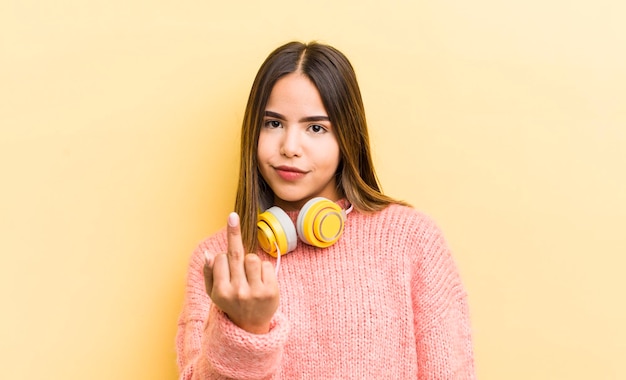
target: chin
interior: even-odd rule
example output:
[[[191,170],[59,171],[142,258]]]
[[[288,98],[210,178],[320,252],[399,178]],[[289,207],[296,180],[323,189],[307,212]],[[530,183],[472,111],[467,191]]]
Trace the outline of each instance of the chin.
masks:
[[[312,198],[312,196],[287,196],[279,194],[275,194],[275,201],[283,203],[287,203],[296,206],[300,206],[304,204],[308,200]]]
[[[312,197],[282,197],[277,195],[276,198],[281,201],[283,202],[292,203],[304,203],[309,199]]]

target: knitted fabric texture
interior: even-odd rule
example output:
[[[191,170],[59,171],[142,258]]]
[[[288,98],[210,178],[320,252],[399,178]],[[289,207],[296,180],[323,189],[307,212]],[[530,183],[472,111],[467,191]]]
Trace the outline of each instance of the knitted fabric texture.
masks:
[[[184,305],[179,319],[176,339],[180,379],[437,379],[475,379],[475,373],[467,297],[455,264],[441,232],[431,219],[409,207],[392,205],[379,212],[367,214],[354,211],[348,215],[343,236],[335,245],[324,249],[309,246],[300,241],[296,250],[282,257],[278,278],[280,291],[280,306],[274,317],[269,334],[255,335],[238,328],[214,305],[206,294],[203,272],[205,250],[212,254],[226,252],[227,244],[225,228],[202,242],[193,253],[190,261]],[[259,251],[260,256],[275,263],[275,259]],[[297,213],[289,213],[294,221]]]

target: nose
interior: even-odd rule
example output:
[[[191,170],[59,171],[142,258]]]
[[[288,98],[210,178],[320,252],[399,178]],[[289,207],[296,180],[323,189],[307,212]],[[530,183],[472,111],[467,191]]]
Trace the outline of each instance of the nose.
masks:
[[[302,152],[302,144],[301,137],[298,132],[297,128],[286,128],[281,143],[280,152],[282,156],[289,157],[297,157],[301,156]]]

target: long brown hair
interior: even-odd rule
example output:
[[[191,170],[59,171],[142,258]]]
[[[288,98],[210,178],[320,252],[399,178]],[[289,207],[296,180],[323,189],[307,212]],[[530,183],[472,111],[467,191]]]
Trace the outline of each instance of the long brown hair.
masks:
[[[336,173],[338,190],[354,208],[363,212],[371,212],[381,210],[391,203],[405,203],[393,199],[383,194],[371,158],[369,138],[363,102],[353,67],[345,55],[333,47],[315,42],[310,43],[290,42],[274,50],[262,64],[252,85],[244,116],[241,134],[241,152],[240,173],[234,210],[240,215],[243,244],[249,252],[254,252],[257,245],[256,225],[259,212],[272,205],[274,195],[272,190],[262,177],[258,169],[257,152],[258,140],[268,99],[275,83],[283,76],[297,71],[307,76],[318,89],[338,141],[341,159]]]

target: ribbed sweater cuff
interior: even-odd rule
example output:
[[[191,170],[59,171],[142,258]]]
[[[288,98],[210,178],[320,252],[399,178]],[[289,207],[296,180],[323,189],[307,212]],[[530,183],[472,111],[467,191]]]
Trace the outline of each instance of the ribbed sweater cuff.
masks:
[[[213,368],[226,377],[242,379],[261,379],[269,377],[276,371],[281,362],[284,347],[287,340],[289,328],[288,321],[280,312],[276,313],[270,325],[270,331],[266,334],[256,334],[250,333],[238,327],[220,310],[212,305],[208,320],[205,326],[204,345],[209,353],[208,358]]]

